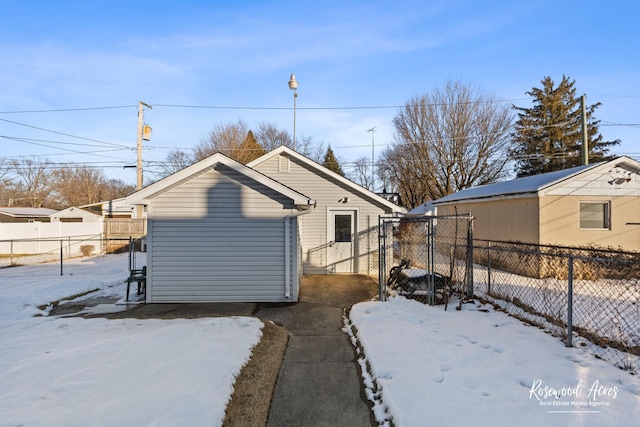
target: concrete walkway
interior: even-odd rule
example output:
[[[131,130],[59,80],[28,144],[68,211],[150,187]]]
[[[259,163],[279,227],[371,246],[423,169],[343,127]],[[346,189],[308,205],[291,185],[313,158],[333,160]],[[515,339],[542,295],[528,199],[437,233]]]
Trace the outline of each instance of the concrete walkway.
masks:
[[[266,321],[271,321],[287,330],[289,334],[289,340],[272,399],[268,423],[270,427],[320,426],[343,427],[377,426],[364,391],[355,353],[347,335],[343,330],[343,310],[359,302],[369,300],[377,294],[377,284],[370,276],[352,275],[315,275],[303,277],[299,303],[278,304],[266,303],[236,303],[146,304],[130,306],[124,310],[107,315],[99,314],[84,317],[137,318],[193,318],[211,316],[254,316]],[[86,307],[109,302],[90,298],[79,302],[61,305],[52,310],[51,315],[74,315]]]
[[[263,320],[270,320],[284,327],[291,334],[276,386],[267,426],[367,426],[376,425],[369,403],[364,394],[354,350],[347,335],[343,331],[343,310],[358,302],[371,299],[377,292],[377,284],[368,276],[321,275],[304,277],[300,293],[300,302],[286,307],[261,306],[255,315]]]

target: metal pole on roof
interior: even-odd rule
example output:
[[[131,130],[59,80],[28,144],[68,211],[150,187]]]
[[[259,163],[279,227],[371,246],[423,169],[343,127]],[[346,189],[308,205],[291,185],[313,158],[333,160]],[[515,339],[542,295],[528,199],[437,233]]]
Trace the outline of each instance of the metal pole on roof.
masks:
[[[372,138],[372,155],[371,176],[371,186],[370,191],[374,191],[375,186],[374,185],[374,167],[375,163],[374,156],[374,134],[376,130],[375,126],[370,129],[366,132],[371,132]]]
[[[582,129],[582,165],[589,165],[589,155],[588,132],[587,125],[586,102],[586,95],[582,94],[580,101],[581,107]]]

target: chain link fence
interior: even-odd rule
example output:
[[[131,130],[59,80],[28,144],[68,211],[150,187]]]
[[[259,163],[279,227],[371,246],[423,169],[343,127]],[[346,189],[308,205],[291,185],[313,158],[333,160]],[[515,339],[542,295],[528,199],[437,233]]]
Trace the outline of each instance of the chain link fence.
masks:
[[[632,373],[640,372],[640,254],[597,250],[547,246],[476,240],[474,244],[474,286],[475,296],[488,301],[513,316],[527,323],[545,329],[568,345],[582,348],[594,355]]]
[[[402,265],[403,269],[397,270],[399,276],[399,293],[423,300],[430,305],[447,303],[449,295],[454,292],[460,294],[473,295],[473,270],[470,266],[472,258],[472,216],[405,216],[381,219],[379,230],[380,247],[379,254],[379,287],[381,300],[386,300],[390,282],[392,268]]]
[[[0,240],[0,277],[22,277],[21,269],[14,267],[27,266],[33,266],[29,270],[29,275],[43,276],[64,275],[69,267],[92,258],[111,254],[129,252],[128,265],[129,270],[137,269],[146,264],[146,256],[141,256],[140,251],[146,250],[144,239],[105,239],[98,236],[83,236],[81,237],[50,239],[24,239]],[[110,269],[109,263],[101,263],[104,267],[106,274]],[[113,262],[122,262],[120,257],[114,257]]]
[[[424,217],[405,217],[381,218],[379,229],[379,298],[384,301],[392,290],[432,305],[448,302],[449,295],[457,294],[459,303],[471,296],[491,303],[496,307],[529,324],[542,328],[563,341],[565,345],[581,348],[594,355],[634,374],[640,372],[640,254],[596,249],[549,246],[473,239],[472,218],[468,216]]]

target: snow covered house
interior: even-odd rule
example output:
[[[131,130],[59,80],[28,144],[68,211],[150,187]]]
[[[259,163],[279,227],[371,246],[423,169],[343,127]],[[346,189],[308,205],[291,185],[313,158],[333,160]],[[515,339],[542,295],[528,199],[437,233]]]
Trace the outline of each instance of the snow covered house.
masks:
[[[303,224],[301,238],[304,274],[354,273],[369,274],[378,274],[378,223],[380,214],[386,216],[406,211],[405,209],[337,174],[308,158],[285,146],[282,146],[249,163],[248,166],[286,185],[312,197],[316,202],[316,208],[308,215],[302,218]]]
[[[474,217],[474,239],[520,242],[545,245],[614,247],[629,251],[640,251],[640,163],[628,157],[622,156],[606,162],[602,162],[463,190],[434,201],[440,215],[471,213]]]
[[[145,205],[147,210],[147,268],[146,301],[152,303],[173,302],[265,302],[296,301],[302,272],[299,261],[299,228],[300,216],[311,213],[316,205],[312,199],[232,159],[217,153],[140,190],[128,197],[128,203]]]

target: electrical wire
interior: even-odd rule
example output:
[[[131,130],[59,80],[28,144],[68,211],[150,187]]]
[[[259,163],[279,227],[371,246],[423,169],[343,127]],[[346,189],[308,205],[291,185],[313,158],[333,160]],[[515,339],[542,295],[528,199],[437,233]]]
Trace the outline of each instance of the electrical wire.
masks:
[[[2,121],[9,123],[18,125],[43,131],[56,134],[70,137],[87,141],[100,143],[106,145],[114,146],[124,148],[130,148],[123,145],[102,141],[70,134],[65,133],[57,131],[47,129],[23,123],[13,121],[5,119],[0,119]]]
[[[3,111],[0,111],[0,114],[11,114],[34,113],[45,113],[62,112],[85,111],[101,110],[116,109],[129,108],[133,107],[136,108],[139,106],[136,104],[134,105],[113,106],[93,107],[76,108],[60,109],[32,110]]]

